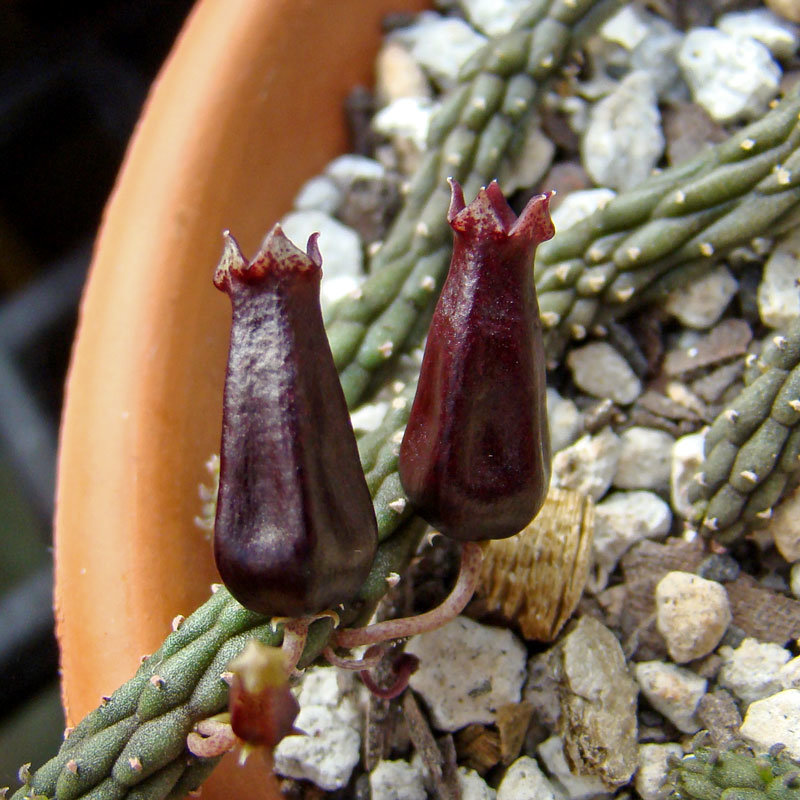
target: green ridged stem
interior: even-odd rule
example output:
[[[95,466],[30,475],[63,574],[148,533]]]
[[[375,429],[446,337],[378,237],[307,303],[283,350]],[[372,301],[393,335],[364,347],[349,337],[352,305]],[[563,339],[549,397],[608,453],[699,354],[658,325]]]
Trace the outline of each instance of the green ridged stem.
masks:
[[[375,382],[375,374],[406,348],[417,319],[433,307],[449,263],[452,235],[445,218],[450,198],[447,177],[458,179],[469,197],[498,174],[500,167],[524,136],[529,117],[545,81],[557,73],[567,55],[578,48],[585,37],[620,6],[620,0],[534,0],[510,33],[493,39],[463,67],[457,84],[432,120],[426,155],[412,180],[403,207],[380,250],[371,261],[370,275],[355,297],[342,299],[327,315],[326,324],[331,347],[349,406],[354,407]]]
[[[760,358],[754,359],[745,372],[746,387],[713,422],[705,438],[705,459],[690,490],[690,500],[696,504],[704,532],[726,545],[734,543],[751,530],[764,525],[771,516],[773,508],[800,477],[800,318],[786,332],[771,335],[764,344]]]
[[[750,750],[720,751],[708,748],[699,748],[672,766],[668,780],[671,800],[800,800],[800,764],[779,753],[755,755]]]
[[[222,586],[169,636],[158,651],[144,660],[136,674],[74,728],[56,756],[34,773],[30,789],[43,797],[61,800],[157,800],[180,797],[200,784],[216,763],[193,757],[185,748],[186,736],[199,721],[227,709],[228,686],[221,677],[231,659],[240,653],[249,639],[256,638],[266,645],[279,646],[283,633],[272,628],[268,619],[241,607]],[[361,462],[369,483],[379,526],[380,545],[372,570],[357,598],[341,612],[342,625],[358,625],[366,622],[387,588],[387,576],[405,570],[427,526],[410,512],[397,476],[397,454],[416,385],[412,381],[397,392],[379,429],[360,438]],[[332,629],[328,619],[313,623],[300,665],[311,663],[327,644]],[[14,794],[12,800],[23,800],[28,790],[24,787]]]
[[[556,363],[570,339],[582,339],[593,329],[628,313],[634,306],[657,299],[672,287],[711,268],[723,254],[760,236],[775,236],[797,224],[800,209],[800,95],[795,91],[760,119],[690,161],[654,175],[634,189],[619,194],[591,216],[562,231],[537,249],[535,274],[548,357]]]

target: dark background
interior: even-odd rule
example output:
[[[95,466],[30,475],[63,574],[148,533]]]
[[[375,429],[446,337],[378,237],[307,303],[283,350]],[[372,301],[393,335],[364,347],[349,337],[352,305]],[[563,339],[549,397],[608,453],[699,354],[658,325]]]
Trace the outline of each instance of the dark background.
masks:
[[[0,2],[0,786],[17,786],[16,773],[21,763],[32,761],[35,768],[54,753],[62,737],[64,723],[59,704],[56,649],[51,608],[51,549],[55,452],[64,381],[80,295],[101,213],[148,89],[192,5],[191,0],[109,0],[57,4],[49,0]]]

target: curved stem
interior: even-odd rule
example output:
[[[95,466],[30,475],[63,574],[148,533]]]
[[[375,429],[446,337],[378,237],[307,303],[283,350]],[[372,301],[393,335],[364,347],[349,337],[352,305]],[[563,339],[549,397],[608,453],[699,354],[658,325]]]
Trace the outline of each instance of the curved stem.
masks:
[[[220,756],[232,749],[237,742],[237,738],[232,729],[230,722],[220,718],[228,715],[219,715],[219,717],[214,717],[203,720],[197,724],[196,730],[188,734],[186,740],[187,749],[196,756],[202,758],[212,758]]]
[[[362,671],[371,669],[378,665],[385,655],[386,649],[382,644],[376,644],[369,648],[361,659],[349,659],[338,656],[330,645],[324,648],[323,654],[330,664],[341,669],[356,671]]]
[[[389,620],[362,628],[338,630],[334,635],[334,641],[337,646],[347,649],[363,645],[369,645],[410,636],[436,629],[457,616],[466,606],[476,590],[482,559],[482,549],[480,544],[469,541],[462,544],[460,569],[457,581],[450,594],[439,606],[418,616]]]
[[[282,649],[286,657],[286,666],[287,674],[291,675],[298,663],[305,647],[308,631],[312,618],[301,618],[303,619],[287,620],[284,624],[284,631]]]
[[[400,695],[408,685],[410,677],[417,669],[419,665],[419,659],[411,654],[403,653],[392,666],[392,670],[395,674],[395,679],[392,684],[387,687],[382,687],[375,683],[368,670],[362,670],[359,674],[363,683],[372,694],[382,699],[390,700]]]

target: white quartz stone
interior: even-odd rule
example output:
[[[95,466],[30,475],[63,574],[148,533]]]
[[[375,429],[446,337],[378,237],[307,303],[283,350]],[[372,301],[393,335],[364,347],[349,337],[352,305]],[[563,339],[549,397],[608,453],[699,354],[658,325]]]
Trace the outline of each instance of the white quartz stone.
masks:
[[[582,160],[587,172],[598,185],[621,189],[631,188],[642,182],[651,172],[663,153],[665,143],[657,101],[657,92],[650,72],[640,70],[628,74],[613,92],[595,104],[591,111],[589,122],[581,143]]]
[[[592,436],[587,434],[568,447],[555,454],[553,458],[553,467],[552,482],[554,486],[570,489],[590,495],[596,501],[601,499],[610,487],[618,465],[620,445],[619,437],[609,428],[605,428],[599,433]]]
[[[635,677],[643,693],[651,705],[668,719],[683,733],[695,733],[700,729],[701,725],[695,716],[696,709],[706,691],[707,681],[691,670],[661,661],[638,662],[634,668]]]
[[[634,426],[621,433],[621,447],[618,467],[614,479],[614,485],[621,489],[642,489],[665,493],[669,488],[671,461],[671,453],[675,440],[671,435],[658,429],[639,426]]]
[[[767,751],[771,746],[779,743],[785,746],[787,755],[791,758],[800,759],[800,689],[787,689],[771,696],[755,702],[748,707],[740,732],[744,739],[759,752]]]
[[[740,119],[751,119],[761,116],[778,91],[781,74],[780,68],[764,45],[750,38],[730,35],[713,28],[694,28],[687,35],[676,57],[695,101],[705,109],[718,122],[725,123]]]
[[[665,640],[669,654],[676,663],[684,663],[706,655],[716,647],[731,621],[731,613],[727,592],[721,584],[686,572],[674,571],[666,574],[657,585],[655,593],[656,605],[656,627]]]
[[[420,667],[411,677],[410,686],[423,697],[430,711],[434,725],[440,730],[455,731],[471,723],[493,723],[498,708],[506,704],[519,702],[525,677],[525,648],[510,630],[482,625],[464,617],[458,617],[439,629],[413,637],[406,646],[406,651],[420,658]]]
[[[790,652],[778,644],[761,642],[753,638],[748,637],[735,649],[728,646],[721,647],[718,652],[723,659],[723,664],[718,676],[719,685],[730,690],[747,705],[777,692],[782,688],[780,673],[781,669],[791,658]]]
[[[427,794],[424,787],[422,771],[413,764],[402,760],[391,761],[383,760],[378,763],[369,776],[371,795],[371,800],[426,800]]]

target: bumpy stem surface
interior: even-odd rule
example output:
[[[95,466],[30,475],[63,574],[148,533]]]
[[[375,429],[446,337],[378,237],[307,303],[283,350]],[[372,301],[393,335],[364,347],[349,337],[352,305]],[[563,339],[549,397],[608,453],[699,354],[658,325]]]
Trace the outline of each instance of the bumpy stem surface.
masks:
[[[800,95],[796,90],[760,119],[694,159],[652,176],[640,185],[615,197],[604,207],[541,245],[536,254],[535,276],[548,356],[556,362],[570,339],[580,339],[597,326],[617,318],[716,264],[721,255],[760,236],[772,237],[795,226],[800,218]]]
[[[745,378],[748,385],[715,420],[705,437],[705,460],[695,479],[690,497],[701,509],[703,531],[722,543],[729,546],[754,528],[764,525],[771,517],[773,508],[800,477],[800,319],[787,330],[767,338],[759,358],[746,371]]]
[[[343,300],[333,308],[326,321],[329,339],[348,403],[352,408],[366,393],[376,374],[404,350],[419,318],[432,309],[447,270],[451,252],[451,234],[446,218],[450,196],[446,178],[453,177],[461,183],[467,196],[474,197],[480,187],[497,176],[504,160],[521,140],[546,82],[559,72],[567,57],[578,49],[586,36],[621,5],[620,0],[534,0],[511,32],[492,40],[463,67],[458,83],[432,121],[425,158],[413,178],[402,209],[371,265],[371,275],[356,297]]]

